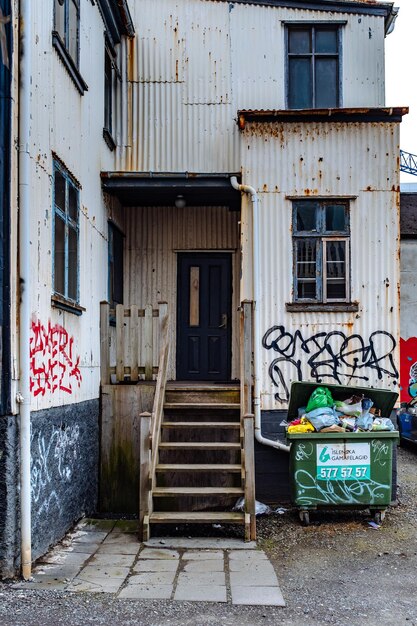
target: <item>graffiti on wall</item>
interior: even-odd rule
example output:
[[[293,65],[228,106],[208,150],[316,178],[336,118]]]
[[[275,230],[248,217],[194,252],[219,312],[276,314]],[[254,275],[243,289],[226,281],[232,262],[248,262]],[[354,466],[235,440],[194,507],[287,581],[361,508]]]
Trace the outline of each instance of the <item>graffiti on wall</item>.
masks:
[[[58,324],[52,325],[50,321],[46,327],[37,319],[32,322],[30,345],[31,391],[35,397],[39,395],[43,396],[48,392],[53,393],[59,390],[72,395],[74,385],[81,386],[82,377],[79,367],[80,357],[74,355],[74,338],[69,335],[65,328]]]
[[[318,383],[341,384],[345,385],[366,383],[371,376],[377,376],[378,381],[387,376],[397,382],[399,376],[394,359],[396,341],[390,333],[383,331],[377,331],[371,334],[367,340],[357,334],[347,336],[342,331],[320,332],[307,336],[298,330],[293,333],[286,330],[285,326],[276,325],[270,328],[265,334],[262,340],[263,347],[277,354],[269,367],[269,376],[276,389],[275,398],[280,403],[288,402],[290,381],[312,380]]]
[[[73,471],[80,453],[80,430],[78,425],[68,426],[62,423],[58,426],[53,428],[47,436],[43,433],[38,433],[32,441],[31,489],[33,502],[37,505],[37,513],[39,514],[44,511],[48,512],[52,506],[60,510],[61,506],[59,493],[55,489],[51,489],[51,485],[58,480],[65,483],[70,483],[73,476]]]
[[[413,398],[417,397],[417,337],[411,337],[406,340],[402,338],[400,340],[400,387],[401,391],[400,398],[401,402],[410,402]]]

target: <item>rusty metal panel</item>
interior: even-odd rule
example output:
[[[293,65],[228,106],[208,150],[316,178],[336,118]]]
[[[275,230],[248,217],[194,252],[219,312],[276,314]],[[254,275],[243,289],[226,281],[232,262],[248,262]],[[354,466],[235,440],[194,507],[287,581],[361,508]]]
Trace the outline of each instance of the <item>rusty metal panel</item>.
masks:
[[[261,353],[262,409],[267,410],[286,408],[291,381],[302,379],[320,382],[365,385],[398,390],[399,295],[399,175],[397,158],[399,135],[399,124],[340,125],[336,123],[317,125],[248,124],[243,134],[243,182],[254,186],[260,193],[260,254],[261,298],[257,308],[264,343]],[[293,301],[292,198],[333,197],[350,197],[351,256],[351,301],[358,304],[358,311],[288,312],[285,305]],[[251,241],[251,205],[245,200],[242,209],[243,298],[251,298],[251,277],[249,265]]]
[[[237,309],[239,305],[239,274],[240,270],[239,251],[238,213],[229,211],[226,207],[187,207],[183,209],[172,207],[126,208],[125,231],[126,235],[125,254],[125,303],[131,303],[141,307],[149,303],[156,307],[159,300],[167,301],[172,332],[172,339],[169,372],[169,379],[175,379],[176,320],[177,262],[176,253],[180,251],[205,250],[228,250],[232,253],[233,263],[233,341],[232,378],[239,377],[238,368],[238,333],[239,325]]]

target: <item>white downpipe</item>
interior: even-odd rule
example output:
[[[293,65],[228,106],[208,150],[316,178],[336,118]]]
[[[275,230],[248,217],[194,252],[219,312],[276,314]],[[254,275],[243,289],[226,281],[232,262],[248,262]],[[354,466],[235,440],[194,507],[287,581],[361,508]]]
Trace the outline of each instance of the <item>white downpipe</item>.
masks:
[[[31,424],[30,401],[30,322],[31,318],[30,277],[30,147],[30,108],[32,43],[31,38],[31,0],[20,0],[19,83],[19,258],[20,280],[20,317],[19,340],[20,384],[18,399],[20,406],[20,498],[21,520],[21,562],[22,576],[26,581],[31,575],[31,500],[30,477],[30,432]]]
[[[254,312],[254,380],[253,398],[255,422],[255,438],[259,443],[289,452],[290,447],[278,441],[271,440],[263,437],[261,429],[260,390],[261,339],[261,334],[259,314],[260,289],[259,282],[259,277],[260,273],[259,268],[259,219],[258,212],[259,202],[258,195],[255,189],[248,185],[239,184],[235,176],[230,179],[233,188],[241,192],[250,194],[252,203],[252,260],[253,282]]]

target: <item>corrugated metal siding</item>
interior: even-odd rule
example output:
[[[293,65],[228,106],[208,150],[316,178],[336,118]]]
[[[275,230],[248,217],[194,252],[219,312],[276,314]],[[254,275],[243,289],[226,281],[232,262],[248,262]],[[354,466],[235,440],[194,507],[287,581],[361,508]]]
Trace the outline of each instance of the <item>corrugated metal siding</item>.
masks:
[[[403,240],[401,243],[401,337],[405,340],[411,337],[417,337],[417,321],[416,317],[417,303],[417,240]]]
[[[203,171],[207,172],[236,171],[240,165],[239,137],[235,120],[237,109],[285,109],[285,64],[284,23],[288,21],[346,21],[343,31],[343,105],[347,107],[362,106],[379,106],[384,104],[384,68],[383,64],[384,20],[380,17],[295,9],[192,0],[178,0],[174,3],[164,0],[144,0],[131,6],[138,38],[130,46],[129,61],[124,76],[130,81],[126,88],[132,101],[132,115],[120,122],[124,130],[122,148],[119,154],[119,169],[144,171]]]
[[[397,389],[399,322],[399,269],[398,246],[399,235],[397,154],[399,137],[397,124],[343,125],[336,124],[272,124],[266,125],[248,124],[244,133],[244,169],[243,182],[252,185],[260,191],[261,299],[259,310],[262,335],[274,326],[282,326],[283,337],[275,347],[262,350],[262,408],[266,410],[284,408],[287,404],[278,400],[275,393],[285,400],[286,393],[280,378],[280,372],[288,387],[291,381],[298,379],[297,361],[304,380],[314,380],[314,366],[324,382],[359,384]],[[292,202],[287,196],[311,197],[315,195],[332,196],[357,196],[351,203],[351,300],[359,302],[359,313],[321,312],[287,312],[284,304],[292,302]],[[251,280],[248,266],[250,255],[250,208],[246,202],[242,212],[244,276],[242,298],[251,297]],[[342,348],[343,338],[357,336],[347,347]],[[344,335],[325,337],[336,330]],[[269,370],[278,357],[277,369]],[[301,338],[309,343],[303,348]],[[274,334],[275,339],[282,332],[277,330]],[[359,367],[354,371],[354,359]],[[374,341],[375,355],[371,352]]]
[[[173,334],[169,372],[169,379],[175,379],[175,331],[176,325],[177,251],[198,250],[233,250],[233,347],[232,377],[238,377],[238,328],[237,309],[240,303],[239,296],[240,259],[239,250],[238,213],[229,211],[226,207],[187,207],[183,210],[172,207],[126,208],[125,230],[126,234],[125,253],[125,304],[136,304],[141,307],[151,303],[157,309],[157,303],[162,300],[168,302]]]

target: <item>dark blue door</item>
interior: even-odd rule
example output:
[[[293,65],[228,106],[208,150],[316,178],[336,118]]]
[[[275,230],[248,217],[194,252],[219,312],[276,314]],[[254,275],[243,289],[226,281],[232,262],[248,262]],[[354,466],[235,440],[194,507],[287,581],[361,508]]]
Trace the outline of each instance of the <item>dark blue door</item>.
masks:
[[[227,253],[180,253],[178,257],[178,299],[177,322],[177,380],[222,381],[230,381],[231,345],[231,302],[232,284],[231,255]]]

